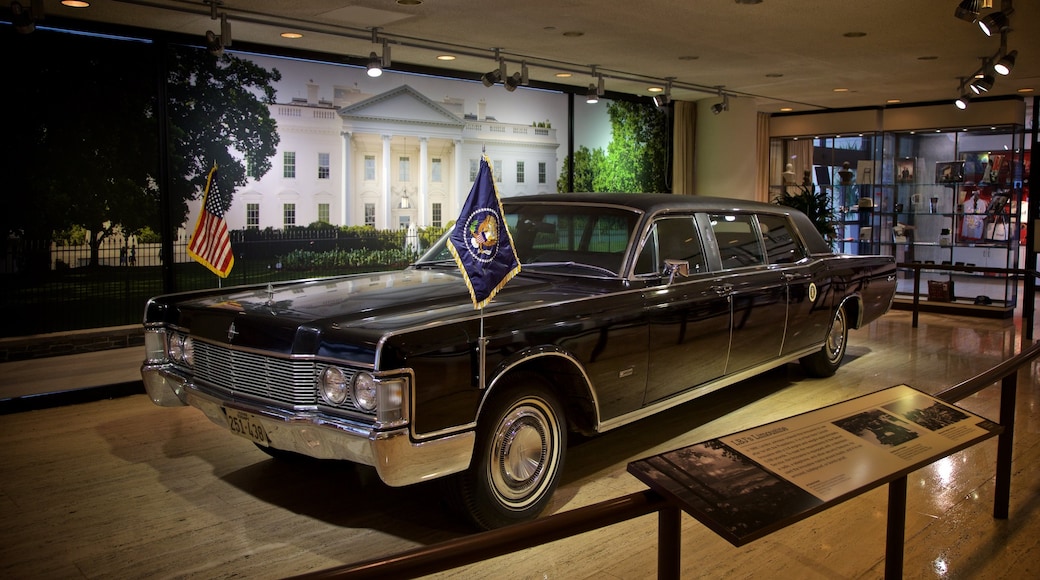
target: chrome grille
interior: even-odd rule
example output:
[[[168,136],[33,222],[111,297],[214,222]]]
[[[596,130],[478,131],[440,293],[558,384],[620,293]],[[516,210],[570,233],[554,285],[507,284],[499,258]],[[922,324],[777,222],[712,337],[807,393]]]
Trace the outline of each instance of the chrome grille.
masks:
[[[194,374],[196,380],[232,394],[253,396],[293,405],[313,405],[317,403],[315,384],[316,376],[325,367],[308,360],[294,360],[271,357],[259,354],[234,350],[213,344],[196,341]]]

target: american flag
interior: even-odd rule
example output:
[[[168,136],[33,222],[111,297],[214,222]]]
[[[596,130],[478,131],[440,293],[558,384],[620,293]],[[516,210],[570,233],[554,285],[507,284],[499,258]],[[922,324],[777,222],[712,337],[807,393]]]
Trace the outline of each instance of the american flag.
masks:
[[[208,174],[206,187],[203,197],[203,205],[200,211],[196,226],[188,245],[188,255],[222,278],[226,278],[234,264],[234,259],[227,227],[218,197],[210,195],[217,170],[217,165],[215,164]]]

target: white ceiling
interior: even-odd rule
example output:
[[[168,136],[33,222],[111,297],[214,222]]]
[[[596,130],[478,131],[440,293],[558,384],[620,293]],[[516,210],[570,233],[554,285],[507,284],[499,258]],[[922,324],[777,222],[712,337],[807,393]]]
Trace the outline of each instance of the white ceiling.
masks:
[[[494,51],[499,49],[511,75],[526,60],[531,80],[585,87],[594,80],[592,66],[604,76],[605,90],[649,96],[648,88],[673,77],[672,98],[691,101],[713,96],[713,86],[738,96],[753,97],[760,112],[776,112],[787,106],[797,111],[884,106],[892,98],[904,103],[950,101],[958,95],[959,77],[968,77],[1000,49],[1000,39],[985,37],[976,25],[953,17],[959,0],[766,0],[756,4],[732,0],[219,0],[218,11],[229,15],[234,49],[244,42],[359,58],[381,49],[372,43],[371,28],[390,43],[392,63],[483,73],[495,68]],[[45,20],[79,19],[203,36],[207,30],[220,31],[219,22],[211,19],[210,5],[199,0],[93,0],[89,8],[75,9],[62,6],[58,0],[45,0]],[[1019,50],[1016,68],[1009,77],[998,77],[990,95],[1035,95],[1019,89],[1040,89],[1040,1],[1016,0],[1006,48]],[[305,34],[302,39],[286,40],[279,33],[296,30]],[[458,59],[445,65],[434,57],[449,52]],[[562,69],[574,73],[569,80],[554,76]],[[993,0],[994,8],[981,10],[983,15],[1000,8],[1003,0]]]

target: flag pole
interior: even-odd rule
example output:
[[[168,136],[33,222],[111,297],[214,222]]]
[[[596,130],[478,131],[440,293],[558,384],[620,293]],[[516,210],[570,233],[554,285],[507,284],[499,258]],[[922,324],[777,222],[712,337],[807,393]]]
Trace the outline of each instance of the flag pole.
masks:
[[[478,357],[479,389],[483,391],[486,387],[486,376],[485,372],[486,352],[487,339],[484,330],[484,307],[480,307],[480,327],[478,341]]]

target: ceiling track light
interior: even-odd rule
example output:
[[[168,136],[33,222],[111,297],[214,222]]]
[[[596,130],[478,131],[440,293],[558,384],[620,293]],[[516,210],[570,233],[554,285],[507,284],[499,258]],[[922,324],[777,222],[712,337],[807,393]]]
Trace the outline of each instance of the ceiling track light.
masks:
[[[723,100],[719,102],[712,105],[711,108],[712,113],[717,115],[725,111],[729,111],[729,95],[723,92],[720,87],[718,91],[719,96]]]
[[[984,74],[974,79],[970,85],[971,90],[977,94],[981,94],[989,91],[994,86],[995,79],[992,75]]]
[[[373,44],[381,44],[381,54],[377,54],[375,51],[371,51],[366,64],[367,76],[374,78],[381,76],[384,70],[390,67],[391,62],[390,53],[390,48],[388,40],[384,38],[380,39],[378,35],[378,26],[371,29]]]
[[[965,110],[970,102],[970,96],[966,93],[960,96],[959,98],[954,101],[956,107],[961,110]]]
[[[590,83],[587,90],[586,95],[586,102],[589,104],[593,104],[598,103],[599,99],[597,88],[596,84]]]
[[[671,103],[671,80],[668,80],[663,94],[658,94],[653,97],[653,101],[656,107],[661,108],[666,106]]]
[[[499,49],[495,48],[495,58],[498,64],[497,68],[487,72],[482,75],[480,80],[485,87],[490,87],[504,80],[506,76],[506,66],[504,60],[501,58]]]
[[[979,16],[980,6],[979,0],[962,0],[956,9],[954,15],[959,19],[969,22],[975,22]]]
[[[994,71],[1003,76],[1006,76],[1010,74],[1014,67],[1018,52],[1017,50],[1012,50],[1011,52],[1003,55],[993,67]]]
[[[374,51],[370,53],[367,64],[367,74],[369,77],[376,78],[382,75],[382,58]]]
[[[1002,33],[1007,31],[1010,26],[1009,17],[1014,11],[1012,4],[1012,0],[1002,0],[1000,11],[993,12],[984,17],[977,20],[979,27],[986,36],[991,36],[995,33]]]
[[[529,81],[529,77],[526,62],[521,62],[521,71],[514,72],[512,75],[507,76],[503,82],[505,89],[509,92],[515,91],[518,86],[526,86]]]

